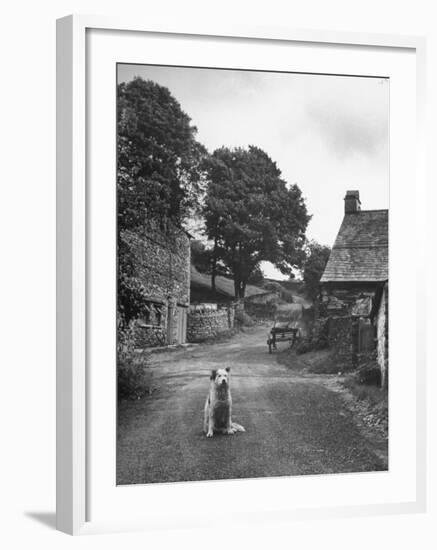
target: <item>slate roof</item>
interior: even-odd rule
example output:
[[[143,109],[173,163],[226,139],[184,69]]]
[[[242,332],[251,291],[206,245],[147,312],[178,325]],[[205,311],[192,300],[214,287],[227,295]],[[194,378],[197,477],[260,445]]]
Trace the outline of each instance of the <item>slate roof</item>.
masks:
[[[388,280],[388,210],[365,210],[345,215],[323,274],[320,283],[333,282],[375,282]]]

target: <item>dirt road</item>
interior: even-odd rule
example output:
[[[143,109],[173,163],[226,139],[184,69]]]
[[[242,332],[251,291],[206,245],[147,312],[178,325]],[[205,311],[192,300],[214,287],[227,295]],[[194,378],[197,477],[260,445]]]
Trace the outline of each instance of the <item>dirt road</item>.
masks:
[[[267,352],[266,339],[267,327],[258,327],[245,334],[240,334],[228,342],[151,355],[155,383],[160,389],[150,397],[135,402],[122,402],[119,407],[117,456],[117,484],[134,484],[155,482],[330,473],[386,470],[386,463],[378,455],[375,442],[364,434],[339,392],[333,390],[333,380],[328,377],[303,376],[276,362],[276,356]],[[209,370],[231,364],[231,387],[233,399],[233,419],[245,427],[247,431],[230,436],[216,436],[210,440],[202,434],[203,408],[209,385]]]

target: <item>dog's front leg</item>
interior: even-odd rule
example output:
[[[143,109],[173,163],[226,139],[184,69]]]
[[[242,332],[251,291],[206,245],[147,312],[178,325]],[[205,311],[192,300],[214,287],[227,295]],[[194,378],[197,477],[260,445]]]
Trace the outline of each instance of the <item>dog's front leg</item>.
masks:
[[[229,413],[227,421],[226,430],[226,434],[231,435],[235,434],[236,433],[236,429],[234,429],[232,425],[231,414],[231,406],[229,409]]]
[[[209,409],[208,424],[208,430],[206,434],[206,437],[213,437],[214,429],[214,421],[212,408],[210,405]]]
[[[209,407],[209,399],[207,399],[204,410],[204,415],[203,430],[206,435],[208,431]]]

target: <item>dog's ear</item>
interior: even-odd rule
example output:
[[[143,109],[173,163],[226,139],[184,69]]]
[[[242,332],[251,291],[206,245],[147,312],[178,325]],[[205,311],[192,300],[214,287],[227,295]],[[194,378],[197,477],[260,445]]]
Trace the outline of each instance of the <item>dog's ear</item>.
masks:
[[[213,380],[216,378],[217,370],[215,369],[214,368],[211,372],[210,379]]]
[[[224,369],[229,373],[231,368],[231,366],[230,368],[229,366]]]

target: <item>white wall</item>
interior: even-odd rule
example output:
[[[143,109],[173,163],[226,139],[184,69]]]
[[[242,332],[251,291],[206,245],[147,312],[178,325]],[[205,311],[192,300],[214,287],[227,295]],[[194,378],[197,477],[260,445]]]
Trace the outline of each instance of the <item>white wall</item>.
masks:
[[[65,548],[77,545],[83,548],[105,545],[109,549],[124,545],[153,548],[243,548],[352,548],[432,548],[436,542],[436,476],[432,473],[433,493],[428,515],[295,523],[291,524],[259,525],[223,536],[201,531],[102,536],[73,540],[48,528],[44,522],[53,523],[55,484],[54,442],[55,424],[55,334],[55,180],[55,19],[71,12],[100,13],[141,12],[143,18],[173,18],[181,23],[194,18],[224,22],[282,25],[295,27],[414,34],[428,34],[429,42],[429,146],[434,158],[437,145],[437,21],[432,0],[418,0],[409,3],[392,0],[273,0],[169,1],[126,0],[32,1],[18,0],[2,4],[1,49],[1,132],[2,140],[0,233],[2,237],[0,318],[2,341],[0,400],[2,424],[0,462],[1,490],[1,518],[0,543],[3,548]],[[436,464],[436,442],[434,425],[430,463]],[[437,364],[435,351],[430,349],[429,365]],[[431,371],[428,387],[435,387],[436,375]],[[436,203],[435,198],[424,201],[424,209]],[[436,417],[436,399],[430,403],[432,415]],[[406,277],[410,267],[406,250]],[[432,318],[431,336],[437,328]],[[431,234],[427,234],[428,245],[431,250]],[[431,175],[436,182],[434,163]],[[34,519],[36,513],[43,523]],[[435,293],[428,298],[435,301]]]
[[[376,319],[377,356],[377,360],[381,370],[381,385],[384,387],[387,383],[387,365],[388,367],[387,348],[388,344],[387,339],[387,333],[388,329],[387,325],[388,321],[388,286],[386,285],[382,293],[380,305]]]

